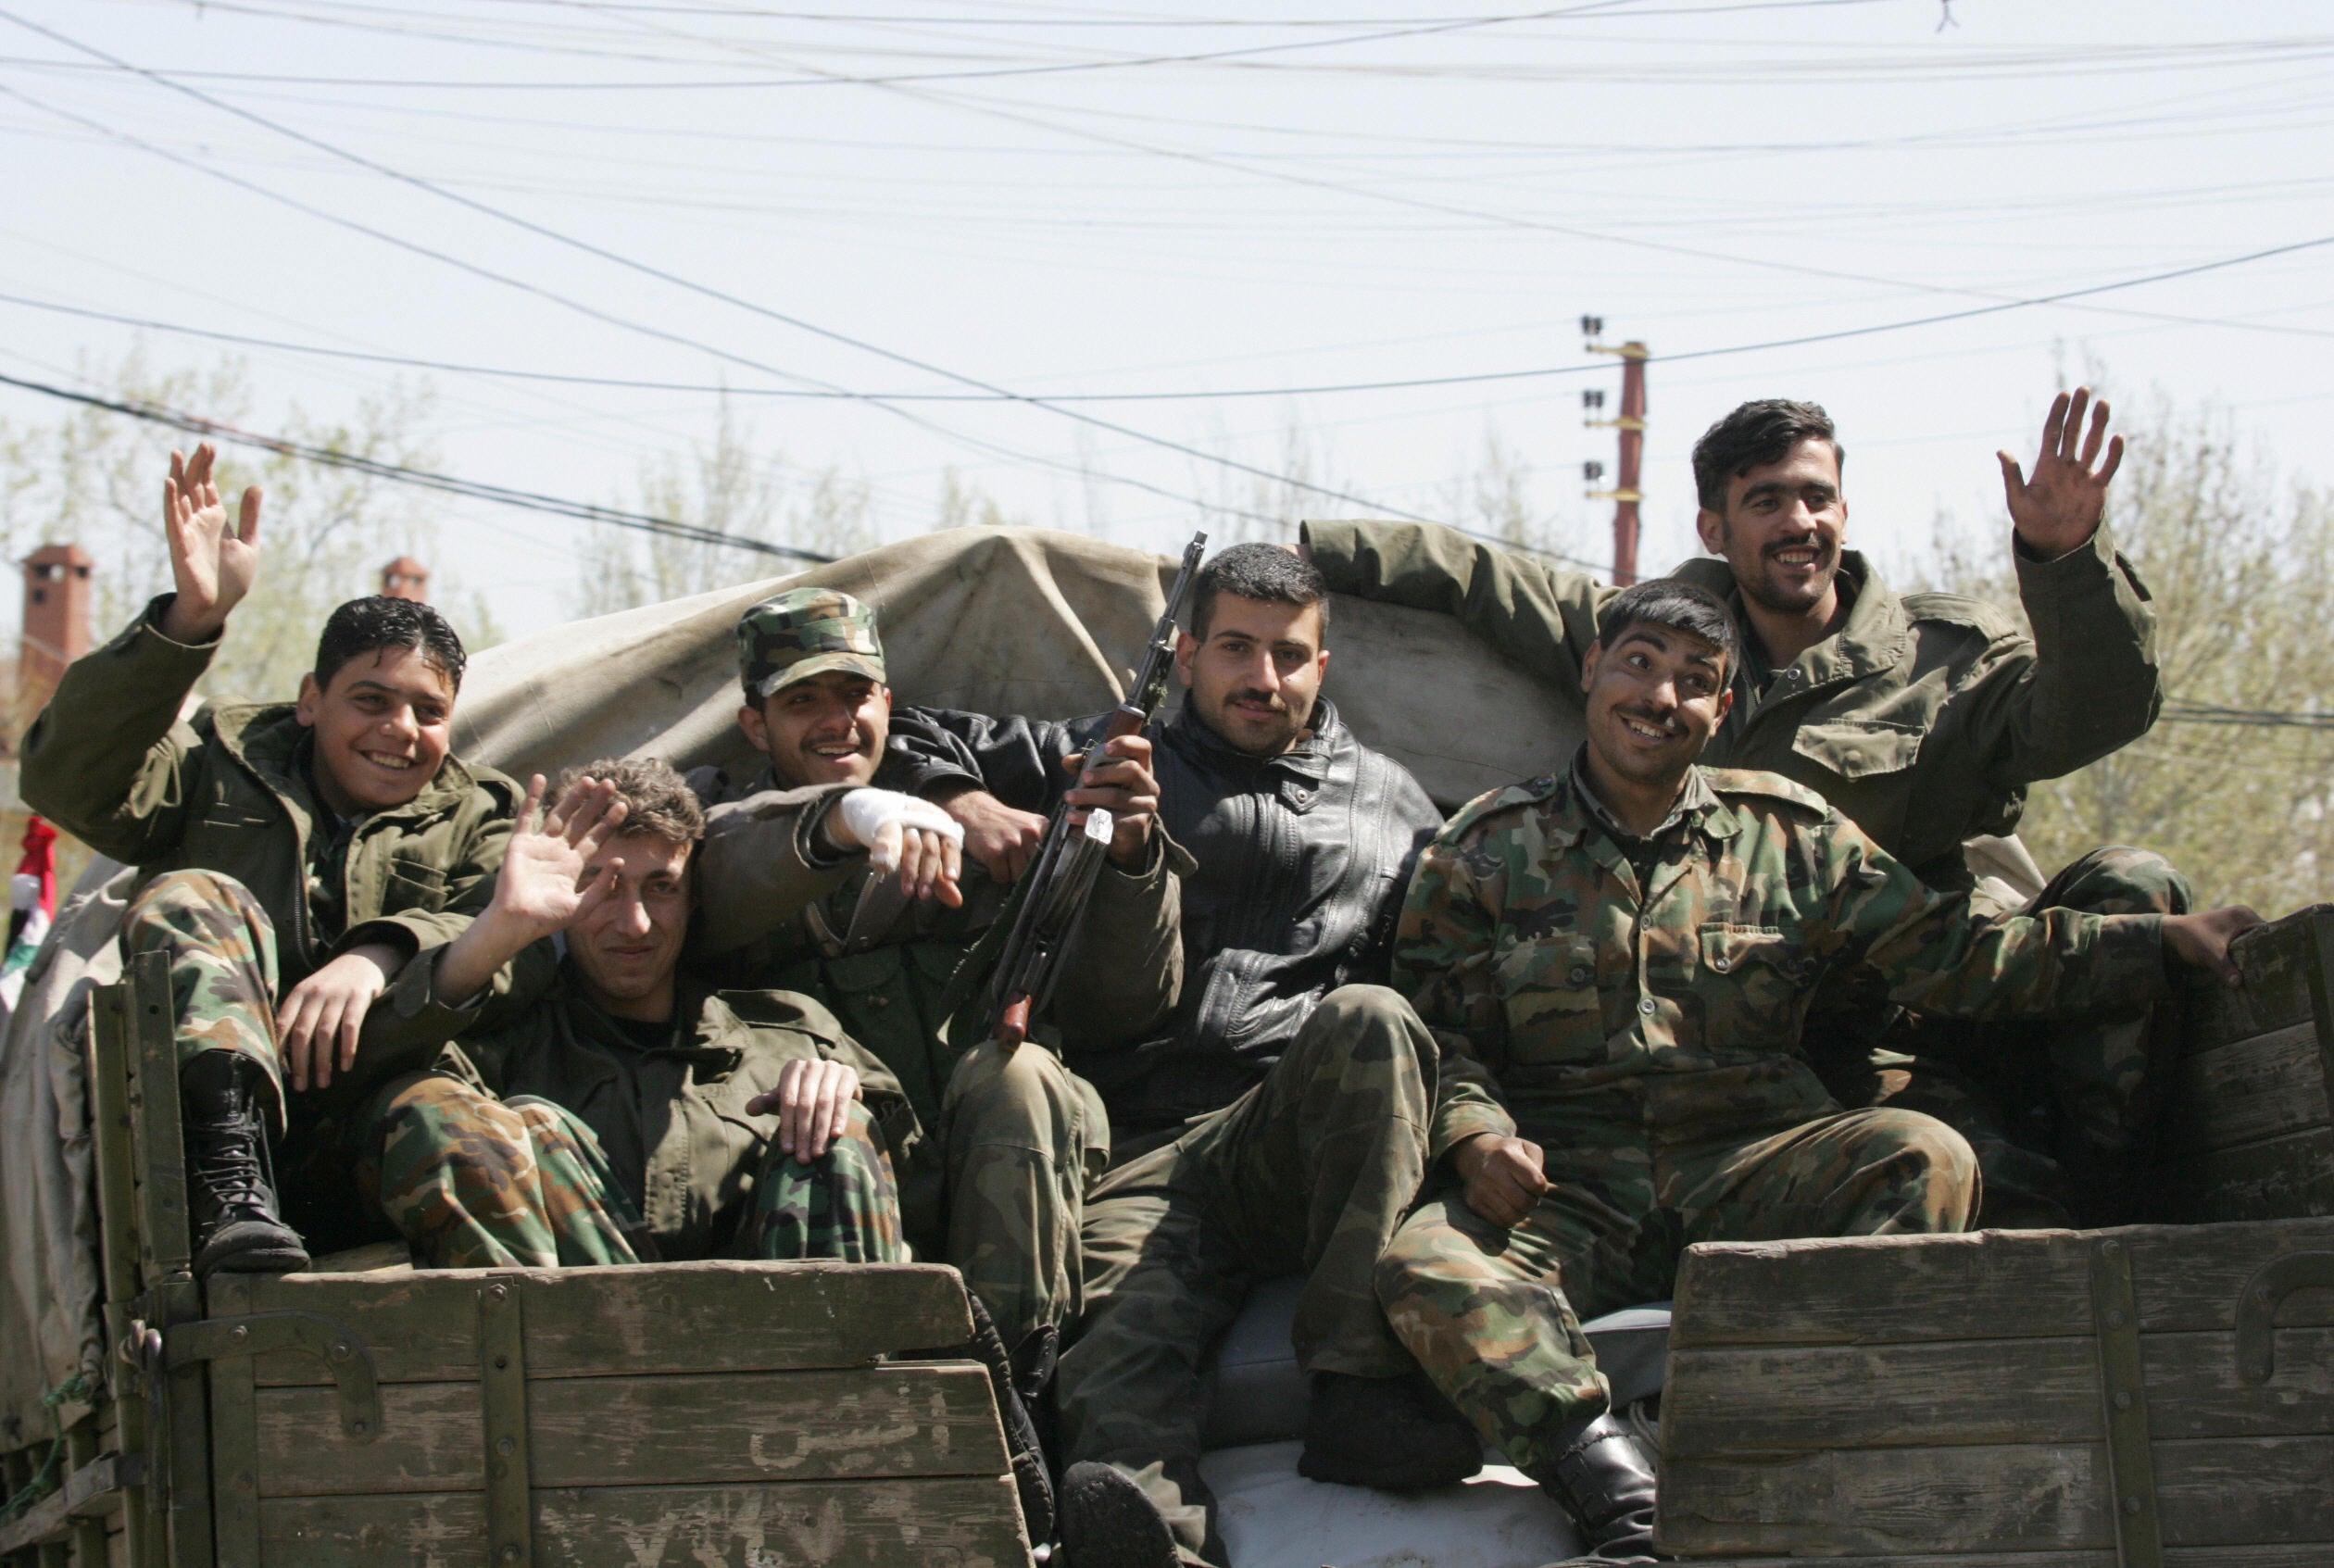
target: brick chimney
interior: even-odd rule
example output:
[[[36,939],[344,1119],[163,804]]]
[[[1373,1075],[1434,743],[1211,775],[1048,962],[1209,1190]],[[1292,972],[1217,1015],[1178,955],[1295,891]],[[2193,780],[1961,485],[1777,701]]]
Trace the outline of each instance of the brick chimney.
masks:
[[[45,706],[66,667],[90,650],[91,557],[75,545],[46,544],[24,559],[25,587],[20,656],[18,663],[16,711],[28,721]]]
[[[422,602],[427,602],[430,572],[422,564],[409,556],[401,556],[383,568],[381,592],[383,596]]]

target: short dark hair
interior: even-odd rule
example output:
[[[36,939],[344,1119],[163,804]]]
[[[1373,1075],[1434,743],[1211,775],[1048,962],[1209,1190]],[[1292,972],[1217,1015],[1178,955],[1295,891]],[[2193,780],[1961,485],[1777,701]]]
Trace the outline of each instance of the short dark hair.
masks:
[[[1194,638],[1204,642],[1216,596],[1225,592],[1246,599],[1318,608],[1325,630],[1329,615],[1328,586],[1313,564],[1283,546],[1259,542],[1236,544],[1219,552],[1203,566],[1194,585],[1189,631]]]
[[[1676,579],[1667,578],[1641,582],[1619,593],[1602,608],[1598,642],[1608,653],[1632,626],[1653,625],[1688,633],[1718,646],[1724,658],[1724,672],[1730,678],[1739,666],[1742,644],[1735,619],[1724,602],[1706,590]]]
[[[1837,463],[1844,471],[1844,452],[1830,418],[1819,404],[1787,399],[1763,399],[1745,402],[1709,428],[1695,445],[1691,458],[1700,507],[1723,515],[1731,481],[1763,466],[1781,460],[1799,443],[1813,438],[1829,442]]]
[[[466,653],[458,633],[440,613],[425,603],[383,596],[370,596],[343,604],[329,615],[319,642],[313,674],[320,688],[328,687],[339,669],[357,658],[388,649],[406,648],[418,650],[426,663],[439,671],[458,693],[466,669]]]
[[[615,784],[616,796],[627,807],[627,814],[616,835],[653,837],[671,844],[694,844],[702,838],[704,830],[702,807],[682,775],[662,759],[602,759],[565,770],[546,793],[546,802],[556,802],[579,778],[587,777]]]

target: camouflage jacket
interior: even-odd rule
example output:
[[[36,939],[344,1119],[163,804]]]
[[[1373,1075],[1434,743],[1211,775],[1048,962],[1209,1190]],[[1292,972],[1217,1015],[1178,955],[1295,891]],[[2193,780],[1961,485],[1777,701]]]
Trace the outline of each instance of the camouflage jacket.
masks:
[[[1734,708],[1703,759],[1706,763],[1776,772],[1816,791],[1934,886],[1962,888],[1971,882],[1959,847],[1969,837],[2012,832],[2031,783],[2064,775],[2147,733],[2162,698],[2149,594],[2102,524],[2085,546],[2049,562],[2015,550],[2015,568],[2032,637],[1997,607],[1951,594],[1894,595],[1858,552],[1844,552],[1840,577],[1853,595],[1844,625],[1780,671],[1764,671],[1755,654],[1737,675]],[[1444,527],[1371,522],[1309,522],[1304,529],[1314,560],[1333,590],[1451,614],[1501,653],[1574,698],[1601,606],[1617,589],[1472,541]],[[1732,572],[1722,559],[1692,558],[1674,573],[1741,607]]]
[[[2145,1002],[2165,991],[2160,916],[2090,916],[2062,909],[1984,922],[1971,918],[1964,897],[1934,891],[1820,797],[1776,774],[1696,768],[1671,821],[1638,847],[1651,876],[1641,888],[1630,855],[1589,798],[1575,769],[1485,795],[1463,809],[1420,859],[1397,936],[1394,980],[1443,1043],[1480,1066],[1439,1110],[1438,1142],[1486,1130],[1583,1145],[1690,1140],[1788,1125],[1838,1110],[1804,1060],[1801,1038],[1810,994],[1828,971],[1861,961],[1884,977],[1897,1001],[1951,1015],[2047,1014]]]
[[[449,757],[413,802],[355,820],[335,857],[315,840],[326,816],[307,775],[308,735],[289,704],[205,707],[182,719],[185,700],[219,646],[185,646],[160,633],[161,598],[108,644],[72,664],[24,742],[19,791],[36,811],[144,875],[195,867],[234,877],[255,896],[273,924],[279,944],[280,988],[287,988],[338,953],[363,943],[387,942],[408,954],[408,970],[428,973],[437,951],[459,935],[490,900],[521,791],[504,774]],[[426,985],[408,984],[367,1022],[367,1051],[383,1033],[433,1047],[482,1015],[437,1008]],[[480,1003],[485,1022],[512,1015],[547,984],[555,960],[549,944],[536,944],[504,969]]]
[[[499,1098],[536,1096],[564,1106],[593,1129],[616,1177],[637,1204],[659,1256],[672,1261],[728,1256],[778,1122],[775,1113],[748,1118],[744,1108],[757,1095],[775,1087],[787,1061],[809,1058],[845,1060],[859,1072],[864,1097],[895,1155],[914,1145],[919,1128],[897,1081],[882,1063],[853,1044],[833,1015],[806,997],[759,991],[719,991],[684,983],[672,1020],[652,1045],[586,1000],[564,964],[550,991],[515,1022],[497,1030],[468,1032],[441,1056],[438,1065]]]
[[[853,1037],[889,1065],[924,1123],[936,1125],[942,1093],[967,1043],[942,1037],[957,966],[1003,905],[1004,893],[968,859],[961,909],[906,900],[894,879],[871,877],[864,854],[822,855],[817,829],[842,785],[782,789],[768,763],[742,784],[711,767],[692,771],[689,782],[709,809],[696,877],[699,907],[689,956],[693,967],[720,984],[807,992],[830,1008]],[[1153,834],[1151,861],[1139,875],[1104,864],[1076,946],[1066,956],[1048,1022],[1064,1042],[1084,1049],[1137,1040],[1174,1008],[1182,985],[1181,886],[1191,859],[1162,833]],[[899,787],[890,761],[875,783]]]

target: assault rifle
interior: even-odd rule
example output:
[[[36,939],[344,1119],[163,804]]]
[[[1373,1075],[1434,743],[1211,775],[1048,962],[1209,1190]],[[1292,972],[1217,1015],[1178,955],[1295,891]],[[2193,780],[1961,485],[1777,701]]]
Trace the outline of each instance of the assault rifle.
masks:
[[[1114,825],[1107,809],[1090,809],[1082,825],[1072,826],[1073,809],[1065,801],[1054,807],[1035,859],[1023,880],[1014,921],[992,972],[985,997],[993,1035],[1001,1047],[1012,1050],[1027,1036],[1034,1016],[1050,1003],[1063,952],[1079,927],[1102,862],[1110,848]],[[1139,670],[1126,697],[1107,721],[1104,741],[1141,733],[1165,700],[1176,644],[1178,621],[1191,594],[1208,536],[1202,531],[1190,541]]]

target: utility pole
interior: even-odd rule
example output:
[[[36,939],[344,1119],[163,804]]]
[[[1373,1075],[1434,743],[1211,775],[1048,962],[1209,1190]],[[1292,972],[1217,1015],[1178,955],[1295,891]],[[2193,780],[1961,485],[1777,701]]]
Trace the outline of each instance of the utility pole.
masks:
[[[1624,378],[1619,418],[1612,420],[1592,417],[1604,404],[1604,392],[1595,389],[1583,392],[1585,424],[1591,428],[1616,428],[1619,433],[1619,466],[1615,489],[1587,492],[1589,498],[1614,500],[1612,582],[1625,587],[1637,582],[1642,450],[1646,422],[1645,363],[1650,352],[1643,343],[1632,340],[1613,348],[1595,342],[1605,329],[1602,318],[1584,315],[1579,320],[1588,351],[1614,355],[1623,360]],[[1592,484],[1604,476],[1601,462],[1584,463],[1584,477]]]

